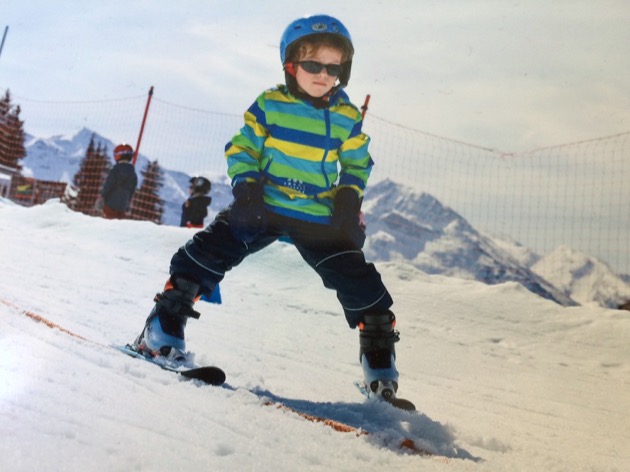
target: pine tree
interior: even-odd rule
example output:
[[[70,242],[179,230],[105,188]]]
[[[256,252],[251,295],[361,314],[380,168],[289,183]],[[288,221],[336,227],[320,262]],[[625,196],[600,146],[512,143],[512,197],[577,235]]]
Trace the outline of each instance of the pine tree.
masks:
[[[155,162],[148,162],[146,168],[141,172],[143,180],[140,189],[134,194],[131,212],[131,218],[138,220],[146,220],[151,221],[157,224],[161,224],[164,211],[164,201],[159,197],[159,192],[163,185],[163,177],[161,168],[156,160]]]
[[[78,190],[78,194],[74,208],[77,211],[94,216],[100,214],[94,207],[102,186],[109,170],[110,166],[106,153],[106,149],[102,148],[100,142],[96,147],[94,141],[94,135],[92,135],[85,157],[81,162],[79,170],[73,179],[73,184]]]
[[[26,156],[26,150],[24,145],[25,135],[23,126],[24,122],[19,117],[21,110],[20,106],[13,106],[11,103],[11,97],[8,89],[4,96],[0,101],[0,164],[15,169],[20,170],[21,166],[18,161],[22,159]]]

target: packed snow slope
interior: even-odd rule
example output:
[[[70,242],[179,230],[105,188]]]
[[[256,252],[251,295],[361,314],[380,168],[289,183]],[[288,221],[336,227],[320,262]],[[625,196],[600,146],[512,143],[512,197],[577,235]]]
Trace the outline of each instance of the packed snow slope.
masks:
[[[534,295],[515,282],[491,286],[476,282],[428,275],[400,261],[377,265],[394,298],[402,339],[397,347],[401,395],[415,401],[419,413],[398,412],[387,405],[366,404],[352,382],[360,377],[357,332],[347,328],[333,292],[326,290],[292,247],[279,242],[236,267],[222,283],[223,305],[197,303],[202,319],[188,322],[187,343],[199,363],[220,365],[227,371],[229,388],[200,386],[108,348],[134,339],[166,278],[171,255],[195,230],[130,221],[110,221],[74,213],[58,202],[27,209],[0,201],[0,470],[131,471],[418,471],[623,471],[630,465],[630,315],[626,312],[590,307],[563,307]],[[368,436],[338,432],[265,404],[265,397],[376,432]],[[395,446],[405,436],[446,457],[449,462],[397,452]],[[79,339],[24,316],[24,310],[36,313],[86,339]]]

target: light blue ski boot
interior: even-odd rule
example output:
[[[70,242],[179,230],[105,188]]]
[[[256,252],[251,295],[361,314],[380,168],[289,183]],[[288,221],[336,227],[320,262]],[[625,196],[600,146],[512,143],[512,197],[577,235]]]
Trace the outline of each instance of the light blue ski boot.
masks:
[[[399,341],[399,333],[394,329],[395,323],[395,315],[390,311],[382,313],[369,313],[364,316],[364,321],[359,325],[360,331],[360,361],[363,369],[365,388],[370,398],[378,398],[389,401],[395,398],[398,387],[399,374],[395,365],[395,353],[394,344]]]
[[[133,348],[153,357],[161,356],[170,361],[186,362],[186,349],[184,331],[188,318],[198,319],[200,315],[192,307],[196,299],[199,285],[177,276],[173,281],[168,281],[163,292],[156,295],[154,299],[156,303],[147,320],[143,330],[134,343]]]

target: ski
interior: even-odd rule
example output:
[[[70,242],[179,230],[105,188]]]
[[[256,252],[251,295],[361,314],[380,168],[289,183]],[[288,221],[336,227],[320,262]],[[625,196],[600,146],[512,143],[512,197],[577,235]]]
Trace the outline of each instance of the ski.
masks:
[[[123,346],[113,345],[111,347],[127,355],[135,358],[144,360],[165,370],[178,374],[187,379],[198,380],[208,385],[219,386],[225,383],[226,375],[224,371],[218,367],[214,366],[199,366],[191,367],[184,363],[170,362],[163,358],[159,357],[153,357],[136,350],[128,344]]]
[[[396,408],[407,411],[416,411],[415,405],[410,401],[406,399],[396,397],[395,394],[391,393],[384,395],[378,395],[371,392],[368,387],[365,383],[360,381],[356,381],[355,385],[359,390],[368,400],[375,401],[380,401],[385,402],[391,405]]]
[[[198,380],[206,384],[215,386],[222,385],[226,379],[226,374],[222,369],[213,366],[191,367],[184,364],[180,365],[170,364],[158,358],[153,358],[146,356],[135,350],[129,345],[123,346],[107,345],[86,338],[77,333],[66,328],[52,321],[41,315],[28,310],[23,309],[11,302],[0,298],[0,303],[17,310],[23,315],[31,319],[36,322],[44,324],[49,328],[57,330],[72,337],[100,346],[114,349],[135,358],[139,358],[156,365],[167,371],[176,373],[187,379]]]
[[[377,431],[369,431],[362,428],[356,427],[343,422],[322,416],[313,415],[305,412],[281,402],[267,399],[262,403],[266,406],[270,406],[287,413],[293,414],[307,421],[321,424],[341,433],[354,433],[357,437],[366,436],[374,438],[378,437]],[[416,442],[412,438],[408,437],[392,444],[382,445],[396,452],[433,458],[442,460],[448,462],[447,458],[438,455]]]

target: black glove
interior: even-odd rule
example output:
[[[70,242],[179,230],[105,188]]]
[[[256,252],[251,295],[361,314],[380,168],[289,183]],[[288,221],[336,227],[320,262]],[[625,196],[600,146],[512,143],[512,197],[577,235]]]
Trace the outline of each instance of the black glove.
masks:
[[[366,237],[364,227],[362,227],[359,215],[361,206],[357,192],[351,188],[347,187],[342,187],[337,193],[334,200],[334,206],[331,221],[331,226],[336,229],[339,230],[342,238],[349,241],[355,246],[359,248],[363,247]]]
[[[263,197],[263,188],[260,183],[242,182],[233,187],[232,192],[234,197],[234,201],[231,206],[228,220],[231,231],[235,238],[246,243],[250,242],[266,228],[267,220]]]

